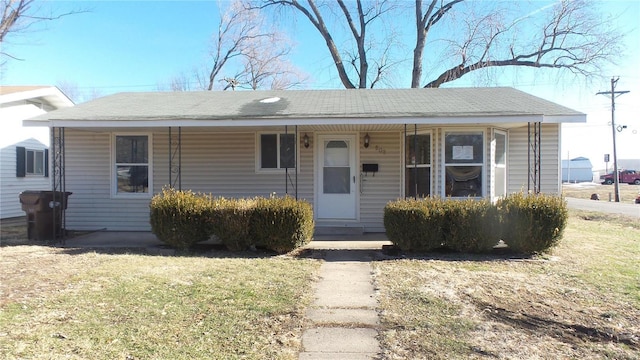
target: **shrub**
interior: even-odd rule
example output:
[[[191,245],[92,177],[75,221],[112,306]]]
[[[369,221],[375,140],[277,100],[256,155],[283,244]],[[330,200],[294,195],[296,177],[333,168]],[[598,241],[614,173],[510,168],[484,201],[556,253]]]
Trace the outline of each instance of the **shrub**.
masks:
[[[557,196],[540,194],[532,195],[527,195],[520,193],[515,193],[497,202],[498,209],[500,213],[504,242],[514,251],[524,253],[544,252],[556,245],[560,240],[568,218],[568,213],[565,200]]]
[[[384,213],[384,225],[388,239],[396,246],[405,251],[430,251],[440,247],[445,243],[444,230],[446,213],[444,207],[444,201],[439,198],[428,198],[423,200],[403,199],[390,202],[385,206]]]
[[[256,200],[255,207],[251,220],[250,231],[251,236],[257,245],[266,247],[268,249],[281,253],[289,252],[308,243],[312,237],[314,229],[313,213],[311,205],[307,201],[297,200],[288,196],[280,198],[275,197],[265,198],[259,198]]]
[[[252,217],[256,201],[253,199],[231,199],[219,198],[214,201],[211,221],[214,233],[227,248],[232,251],[239,251],[246,250],[252,243],[249,230],[251,217]]]
[[[487,199],[476,200],[472,199],[466,199],[464,200],[450,200],[446,202],[446,210],[445,245],[449,248],[456,251],[473,253],[490,252],[500,239],[500,225],[497,207]]]
[[[164,188],[161,193],[154,196],[151,201],[150,206],[150,222],[152,232],[157,236],[159,240],[175,248],[184,250],[199,242],[208,240],[212,234],[211,222],[209,221],[212,207],[212,203],[209,197],[197,194],[190,191],[179,191],[169,188]]]

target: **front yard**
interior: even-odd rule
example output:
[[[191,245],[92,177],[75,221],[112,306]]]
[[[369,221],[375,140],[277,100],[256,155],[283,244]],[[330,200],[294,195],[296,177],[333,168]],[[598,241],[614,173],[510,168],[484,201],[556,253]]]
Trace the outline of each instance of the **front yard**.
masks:
[[[380,303],[382,328],[380,339],[386,358],[399,359],[503,358],[538,359],[578,358],[583,359],[640,359],[640,223],[628,223],[628,219],[572,211],[564,239],[551,255],[537,258],[516,259],[445,254],[374,263]]]
[[[0,298],[0,359],[208,359],[212,358],[297,359],[304,319],[303,312],[312,295],[311,288],[319,263],[312,260],[260,257],[233,258],[200,256],[168,257],[133,254],[101,253],[36,246],[2,247]]]
[[[102,252],[20,244],[20,233],[4,226],[0,256],[0,359],[51,359],[207,359],[212,358],[297,359],[302,331],[307,324],[303,314],[313,295],[313,283],[318,274],[320,261],[301,257],[273,256],[260,253],[214,252],[184,256],[164,256],[128,253],[116,250]],[[373,263],[381,317],[380,340],[384,359],[518,358],[523,359],[587,358],[640,359],[640,225],[636,219],[572,211],[564,239],[551,255],[534,258],[511,258],[507,256],[470,256],[440,253],[387,259]]]

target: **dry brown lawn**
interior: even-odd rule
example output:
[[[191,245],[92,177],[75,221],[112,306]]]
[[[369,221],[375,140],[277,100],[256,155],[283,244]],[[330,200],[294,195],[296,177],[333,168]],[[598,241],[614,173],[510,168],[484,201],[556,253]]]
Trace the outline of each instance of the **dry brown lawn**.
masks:
[[[628,226],[628,222],[638,220],[603,216],[595,222],[590,214],[570,210],[571,216],[563,239],[550,255],[527,258],[513,258],[497,256],[466,256],[451,254],[436,254],[374,263],[378,288],[382,321],[381,340],[385,359],[459,359],[476,358],[535,359],[640,359],[640,234],[640,228]]]
[[[585,199],[590,199],[591,194],[597,194],[600,196],[600,200],[604,201],[608,201],[610,195],[612,200],[614,197],[614,185],[604,185],[593,183],[578,183],[574,184],[563,184],[563,196]],[[619,184],[620,200],[622,202],[633,202],[640,194],[640,186],[636,185],[623,184]]]

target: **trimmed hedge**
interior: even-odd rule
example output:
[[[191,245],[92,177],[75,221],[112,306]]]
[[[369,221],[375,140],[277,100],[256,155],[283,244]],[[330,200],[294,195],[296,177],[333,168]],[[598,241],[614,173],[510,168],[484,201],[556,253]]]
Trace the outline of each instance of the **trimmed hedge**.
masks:
[[[211,219],[214,234],[230,251],[242,251],[247,249],[252,243],[249,231],[251,218],[253,214],[256,202],[256,199],[233,199],[217,198],[213,203],[213,209]]]
[[[279,253],[287,253],[310,242],[313,235],[314,228],[313,213],[311,205],[305,201],[296,200],[288,195],[284,197],[258,198],[250,222],[250,234],[252,238],[258,246],[262,246]]]
[[[547,251],[558,243],[567,222],[568,214],[565,201],[559,197],[548,195],[535,195],[513,194],[501,200],[495,205],[485,199],[478,200],[470,199],[459,200],[435,198],[429,198],[417,200],[409,199],[402,199],[390,202],[386,206],[384,212],[384,223],[387,236],[392,243],[404,251],[428,252],[442,247],[461,252],[477,253],[490,252],[501,238],[512,251],[527,254]]]
[[[288,196],[281,198],[230,199],[222,198],[214,199],[210,196],[166,188],[161,193],[153,197],[150,204],[150,220],[152,231],[161,241],[178,249],[186,250],[196,243],[207,240],[214,234],[231,251],[245,251],[250,245],[262,246],[279,253],[285,253],[307,244],[312,238],[314,227],[312,206],[307,202],[296,200]]]
[[[479,253],[490,252],[498,242],[501,236],[499,215],[496,207],[487,199],[478,200],[470,199],[463,200],[453,200],[447,201],[446,212],[447,210],[445,238],[445,246],[455,251],[473,253]]]
[[[497,206],[501,215],[504,241],[513,251],[524,253],[534,253],[547,251],[558,244],[565,229],[568,217],[568,212],[565,200],[560,197],[542,194],[532,194],[528,195],[517,193],[508,196],[498,201]]]
[[[196,243],[208,240],[213,233],[210,220],[211,214],[211,198],[203,195],[194,193],[190,191],[179,191],[169,188],[164,188],[161,193],[154,196],[151,201],[150,206],[150,221],[152,233],[156,235],[160,241],[178,249],[185,250],[189,248]]]
[[[384,224],[387,237],[393,244],[406,251],[430,251],[444,246],[445,236],[445,227],[446,219],[445,202],[438,198],[428,198],[423,200],[406,199],[402,199],[388,203],[385,207],[384,212]]]

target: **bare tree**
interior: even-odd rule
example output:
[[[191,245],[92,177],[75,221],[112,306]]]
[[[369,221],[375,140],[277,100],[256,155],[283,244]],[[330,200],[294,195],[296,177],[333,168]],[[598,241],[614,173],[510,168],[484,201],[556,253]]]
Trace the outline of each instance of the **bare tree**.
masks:
[[[374,53],[372,44],[390,42],[389,38],[373,41],[369,37],[368,31],[372,24],[394,9],[396,4],[388,0],[368,1],[364,7],[362,0],[355,0],[355,8],[352,1],[334,0],[337,8],[328,2],[312,0],[307,0],[306,6],[297,0],[264,0],[262,7],[275,6],[294,9],[309,20],[323,38],[330,53],[341,81],[345,88],[364,88],[375,85],[375,80],[369,84],[367,79],[372,72],[376,80],[379,80],[378,75],[384,73],[389,65],[394,62],[388,62],[388,46],[383,46],[383,55],[375,63],[375,69],[370,69],[369,57]],[[335,41],[336,30],[330,30],[325,18],[334,14],[338,13],[343,16],[352,38],[349,47],[345,51],[341,51]],[[346,68],[344,57],[348,59],[347,63],[351,68]]]
[[[249,40],[266,35],[260,32],[262,26],[261,19],[257,17],[255,12],[245,6],[242,1],[234,1],[224,13],[222,14],[211,54],[213,63],[209,75],[208,90],[212,90],[214,86],[217,76],[228,61],[235,57],[241,56],[246,49]]]
[[[59,19],[65,16],[81,13],[86,11],[79,10],[55,14],[44,15],[37,6],[34,7],[35,0],[0,0],[0,12],[1,16],[0,23],[0,57],[7,57],[15,59],[20,59],[4,50],[7,41],[11,36],[24,32],[37,23]]]
[[[243,68],[241,72],[234,77],[236,81],[235,86],[247,87],[253,90],[261,88],[269,88],[273,90],[279,90],[291,88],[299,85],[305,81],[306,77],[303,73],[288,60],[288,56],[291,50],[292,46],[287,38],[280,32],[274,30],[268,32],[269,36],[252,39],[246,49],[242,56]]]
[[[586,77],[597,74],[603,64],[613,61],[621,51],[621,37],[610,24],[594,10],[595,3],[584,0],[561,0],[522,15],[515,12],[521,2],[500,3],[492,2],[490,6],[480,1],[448,0],[416,0],[414,5],[416,42],[413,48],[413,63],[411,69],[411,87],[438,87],[445,83],[456,80],[471,72],[492,67],[514,66],[563,70]],[[310,21],[324,39],[344,88],[367,87],[370,49],[367,45],[368,28],[376,21],[391,23],[390,17],[401,17],[401,1],[371,0],[355,0],[355,9],[349,9],[343,0],[307,0],[305,4],[297,0],[260,0],[262,7],[276,7],[292,9]],[[352,82],[343,60],[345,52],[338,47],[334,38],[338,32],[328,30],[328,20],[342,19],[356,43],[357,52],[351,52],[350,63],[355,69],[358,82]],[[378,75],[368,86],[374,85],[384,74],[384,63],[378,63]],[[435,79],[424,79],[423,71],[427,64],[432,64],[428,69],[430,73],[436,72]],[[428,36],[435,31],[437,27],[440,38],[427,42]],[[440,44],[446,44],[447,57],[440,57]],[[390,47],[386,47],[388,55],[394,51]],[[425,54],[437,59],[425,59]],[[336,5],[340,11],[333,11]],[[442,30],[446,25],[451,28]]]
[[[454,55],[454,64],[428,83],[423,87],[438,87],[445,83],[458,79],[473,71],[490,67],[516,66],[565,70],[577,75],[588,77],[599,74],[604,63],[613,62],[622,50],[620,46],[622,36],[611,29],[610,24],[592,11],[591,3],[581,0],[564,0],[556,3],[550,8],[544,22],[540,24],[537,31],[527,38],[522,27],[530,26],[530,17],[533,13],[505,22],[499,11],[474,17],[466,17],[462,26],[465,35],[463,41],[450,42],[450,49]],[[546,12],[546,7],[535,12]]]
[[[212,59],[210,65],[194,70],[191,77],[182,73],[170,79],[168,84],[159,84],[158,89],[169,89],[173,91],[212,90],[220,83],[223,90],[241,88],[257,89],[262,88],[282,89],[297,86],[305,80],[304,73],[287,60],[293,45],[282,33],[275,28],[268,26],[267,22],[260,9],[251,6],[243,0],[234,0],[222,14],[214,35],[210,54]]]

